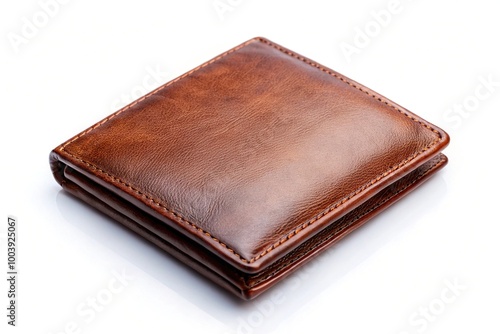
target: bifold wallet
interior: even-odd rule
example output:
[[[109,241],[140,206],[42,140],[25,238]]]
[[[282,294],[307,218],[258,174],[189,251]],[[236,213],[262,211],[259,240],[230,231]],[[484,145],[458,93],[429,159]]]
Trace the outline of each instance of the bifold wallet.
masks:
[[[55,178],[65,190],[118,221],[224,288],[244,299],[256,297],[334,243],[404,196],[445,165],[448,159],[440,152],[450,140],[444,131],[353,80],[264,38],[254,38],[224,53],[162,86],[97,123],[54,149],[50,156],[50,164]]]

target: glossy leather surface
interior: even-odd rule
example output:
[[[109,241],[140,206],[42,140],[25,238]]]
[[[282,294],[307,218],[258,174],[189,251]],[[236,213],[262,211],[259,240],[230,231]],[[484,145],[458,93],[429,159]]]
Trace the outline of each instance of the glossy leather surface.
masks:
[[[148,230],[139,233],[159,245],[164,243],[193,267],[222,285],[226,284],[246,298],[252,297],[281,275],[268,275],[296,265],[284,260],[305,244],[371,199],[378,197],[377,202],[391,202],[404,191],[383,195],[390,185],[410,173],[405,183],[409,188],[446,163],[444,156],[438,154],[450,140],[445,132],[365,87],[335,72],[263,38],[255,38],[221,55],[163,86],[91,127],[55,149],[51,154],[51,163],[56,179],[68,190],[130,227],[135,224]],[[432,158],[425,174],[416,170]],[[310,251],[300,253],[296,258],[312,256]],[[285,264],[280,270],[275,269],[280,261]]]

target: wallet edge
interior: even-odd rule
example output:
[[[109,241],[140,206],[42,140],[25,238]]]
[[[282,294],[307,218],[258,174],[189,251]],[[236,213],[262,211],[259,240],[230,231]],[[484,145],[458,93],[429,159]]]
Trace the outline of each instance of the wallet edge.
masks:
[[[353,219],[339,225],[334,221],[328,226],[334,229],[334,233],[328,233],[325,238],[320,237],[316,241],[313,236],[313,246],[303,243],[299,246],[308,248],[304,253],[300,249],[298,254],[292,253],[285,263],[277,263],[277,268],[266,269],[262,272],[252,275],[236,271],[229,267],[222,271],[204,263],[187,252],[181,250],[173,244],[171,240],[163,239],[142,223],[131,218],[111,206],[100,198],[88,192],[78,184],[71,181],[64,176],[64,170],[67,166],[60,162],[58,164],[58,177],[64,190],[115,220],[184,263],[196,271],[242,299],[251,300],[270,288],[287,276],[334,244],[365,224],[372,218],[405,196],[446,165],[447,159],[444,154],[439,153],[424,165],[419,166],[414,172],[418,174],[411,182],[404,182],[402,188],[395,193],[391,193],[375,205]],[[391,187],[394,183],[387,187]]]

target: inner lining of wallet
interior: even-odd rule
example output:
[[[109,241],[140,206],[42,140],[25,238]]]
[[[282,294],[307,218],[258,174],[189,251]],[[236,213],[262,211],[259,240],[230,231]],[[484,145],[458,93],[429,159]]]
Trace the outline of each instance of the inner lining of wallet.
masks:
[[[63,179],[63,187],[74,195],[84,200],[106,214],[126,225],[137,233],[164,249],[184,262],[186,257],[196,263],[186,263],[196,269],[202,268],[232,287],[239,295],[243,284],[248,290],[255,288],[274,277],[278,277],[288,272],[290,268],[296,266],[304,261],[309,259],[311,254],[316,253],[319,248],[325,248],[338,239],[350,229],[356,226],[369,216],[374,214],[390,204],[392,199],[409,190],[446,161],[445,155],[439,154],[405,176],[391,184],[361,205],[346,214],[300,245],[292,251],[269,266],[259,273],[253,274],[244,273],[233,268],[212,253],[210,257],[210,265],[216,267],[224,276],[164,238],[160,235],[168,235],[179,241],[184,247],[188,246],[194,254],[203,254],[203,260],[206,261],[208,251],[202,246],[194,243],[190,239],[160,220],[137,208],[130,209],[130,203],[111,191],[98,184],[71,167],[61,163],[59,170]]]

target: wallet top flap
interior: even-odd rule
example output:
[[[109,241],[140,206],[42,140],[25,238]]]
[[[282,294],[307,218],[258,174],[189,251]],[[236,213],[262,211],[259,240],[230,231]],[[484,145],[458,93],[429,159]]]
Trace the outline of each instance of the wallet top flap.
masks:
[[[255,38],[226,52],[164,85],[113,114],[56,148],[50,157],[75,168],[186,235],[244,272],[258,272],[296,247],[339,217],[365,201],[379,191],[434,156],[447,145],[449,138],[445,132],[378,94],[336,72],[263,38]]]

